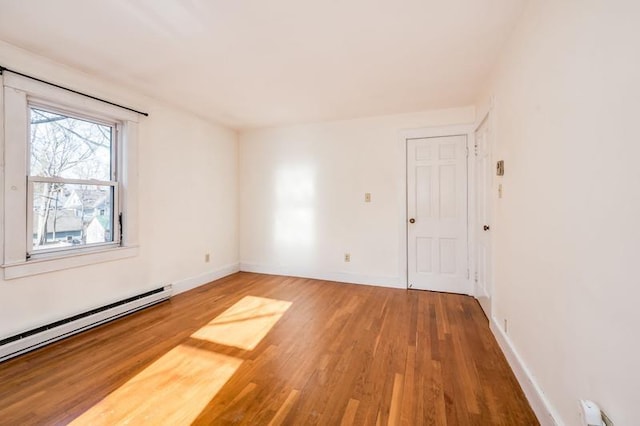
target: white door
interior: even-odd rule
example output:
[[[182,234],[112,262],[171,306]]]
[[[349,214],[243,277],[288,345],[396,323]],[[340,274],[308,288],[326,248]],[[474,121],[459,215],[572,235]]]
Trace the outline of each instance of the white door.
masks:
[[[408,221],[407,225],[408,283],[409,288],[458,293],[469,293],[468,276],[467,201],[467,139],[465,135],[414,139],[407,140],[407,205]]]
[[[491,206],[492,180],[494,171],[491,156],[491,144],[489,120],[485,119],[475,133],[475,148],[476,216],[475,227],[476,249],[475,293],[487,317],[491,318],[492,273],[491,242]]]

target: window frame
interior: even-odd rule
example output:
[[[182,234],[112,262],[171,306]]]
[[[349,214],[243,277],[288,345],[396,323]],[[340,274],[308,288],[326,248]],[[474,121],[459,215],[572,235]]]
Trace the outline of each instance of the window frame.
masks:
[[[137,255],[137,231],[138,227],[137,210],[137,125],[138,115],[129,111],[13,74],[5,72],[1,76],[0,104],[3,108],[4,121],[0,125],[0,136],[4,154],[4,171],[2,175],[4,194],[0,211],[2,226],[5,230],[1,256],[5,280],[130,257]],[[104,185],[113,187],[113,242],[97,243],[87,245],[32,251],[33,210],[33,183],[47,180],[61,180],[67,183],[79,183],[91,185]],[[113,128],[112,145],[111,181],[37,177],[30,176],[31,149],[30,144],[30,108],[41,109],[71,117],[107,125]]]
[[[119,216],[123,213],[120,209],[119,190],[120,186],[119,175],[118,153],[121,145],[120,130],[122,126],[121,122],[104,119],[103,117],[93,116],[79,112],[61,109],[50,105],[42,100],[27,97],[27,104],[30,115],[32,108],[47,112],[106,126],[112,129],[110,156],[110,181],[103,181],[95,179],[88,180],[54,177],[35,176],[31,174],[31,137],[27,141],[27,153],[28,157],[27,166],[27,225],[26,234],[27,252],[26,257],[27,261],[49,257],[120,246],[121,242]],[[112,241],[108,242],[87,244],[74,247],[65,247],[34,250],[32,233],[33,225],[33,196],[35,183],[63,183],[85,185],[109,186],[113,189],[112,212]],[[29,136],[31,133],[31,122],[29,121]]]

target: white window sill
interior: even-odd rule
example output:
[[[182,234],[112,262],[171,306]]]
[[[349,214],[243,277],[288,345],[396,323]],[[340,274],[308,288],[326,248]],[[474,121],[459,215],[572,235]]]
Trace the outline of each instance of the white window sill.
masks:
[[[133,257],[138,255],[138,246],[123,247],[111,248],[103,250],[72,254],[51,258],[45,258],[37,259],[16,263],[2,265],[4,272],[4,279],[7,280],[51,272],[79,267],[93,264]]]

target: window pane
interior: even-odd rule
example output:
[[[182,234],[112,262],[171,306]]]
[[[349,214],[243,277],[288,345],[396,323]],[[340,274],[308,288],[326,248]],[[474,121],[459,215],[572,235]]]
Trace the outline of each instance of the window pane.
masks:
[[[111,165],[113,140],[113,127],[38,109],[31,107],[30,112],[30,133],[31,139],[30,176],[57,177],[72,179],[93,179],[105,181],[111,181],[112,169]]]
[[[114,190],[112,186],[85,185],[33,182],[33,251],[37,250],[79,246],[113,241],[113,210]]]

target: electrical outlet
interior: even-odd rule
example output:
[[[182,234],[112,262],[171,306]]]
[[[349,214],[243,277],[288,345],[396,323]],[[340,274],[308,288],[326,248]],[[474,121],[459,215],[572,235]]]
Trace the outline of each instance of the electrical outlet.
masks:
[[[345,253],[344,257],[344,261],[346,262],[350,262],[350,253]]]
[[[210,261],[210,254],[208,253],[206,253],[204,257],[205,263],[211,262]]]

